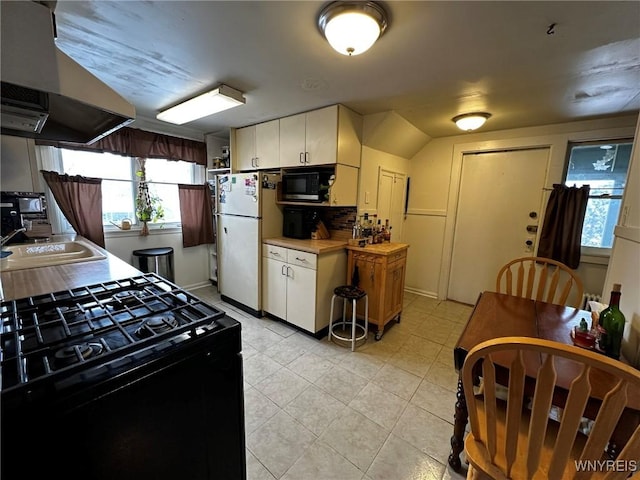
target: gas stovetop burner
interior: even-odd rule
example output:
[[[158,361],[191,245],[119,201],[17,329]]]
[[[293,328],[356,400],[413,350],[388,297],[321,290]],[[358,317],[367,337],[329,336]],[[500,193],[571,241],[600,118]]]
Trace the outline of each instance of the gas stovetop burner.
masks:
[[[72,308],[68,306],[62,306],[54,308],[45,311],[43,314],[46,317],[50,318],[54,317],[58,317],[60,314],[64,315],[68,313],[72,310]]]
[[[146,294],[142,291],[136,290],[123,290],[112,295],[111,298],[104,300],[102,303],[107,306],[113,308],[120,308],[123,306],[130,306],[134,304],[139,304]]]
[[[165,332],[175,328],[178,326],[178,321],[172,314],[164,314],[162,315],[157,315],[147,318],[135,332],[136,335],[140,338],[147,338],[153,335]]]
[[[113,299],[125,303],[131,301],[143,296],[143,292],[136,290],[124,290],[113,295]]]
[[[81,344],[68,345],[59,349],[55,353],[56,362],[58,362],[62,365],[68,365],[79,361],[84,360],[100,355],[104,349],[102,345],[98,343],[79,343]]]
[[[88,371],[100,365],[119,369],[122,358],[132,362],[145,362],[149,355],[160,356],[174,349],[189,348],[193,339],[212,334],[227,326],[225,322],[219,323],[226,316],[223,312],[155,274],[146,274],[140,276],[94,284],[20,299],[0,302],[0,384],[3,394],[8,390],[21,388],[27,383],[34,385],[56,382],[63,378],[75,378],[72,373]]]

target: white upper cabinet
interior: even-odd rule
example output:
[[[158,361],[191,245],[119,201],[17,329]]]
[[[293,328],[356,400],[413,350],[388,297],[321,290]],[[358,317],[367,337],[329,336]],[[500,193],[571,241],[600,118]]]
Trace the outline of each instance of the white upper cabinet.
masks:
[[[235,131],[235,154],[233,157],[234,171],[247,171],[259,169],[271,169],[279,167],[279,139],[280,121],[276,119],[271,121],[237,129]]]
[[[280,119],[280,167],[296,167],[333,164],[337,163],[356,167],[360,167],[362,120],[361,116],[341,105],[334,105],[328,107]]]

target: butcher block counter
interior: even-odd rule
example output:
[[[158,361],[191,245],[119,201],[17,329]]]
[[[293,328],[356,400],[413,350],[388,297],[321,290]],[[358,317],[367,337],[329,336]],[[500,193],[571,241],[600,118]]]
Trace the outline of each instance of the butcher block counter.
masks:
[[[354,277],[354,272],[357,266],[359,279],[358,284],[367,294],[369,301],[368,319],[369,323],[377,327],[375,340],[380,340],[383,334],[385,326],[394,318],[399,323],[402,310],[408,244],[400,243],[367,244],[365,247],[351,246],[346,247],[348,251],[347,283],[351,284]],[[358,315],[364,317],[364,302],[358,302]]]
[[[3,301],[16,299],[69,289],[92,284],[127,278],[140,275],[142,272],[105,250],[92,243],[93,246],[103,254],[106,258],[74,263],[0,272],[0,297]],[[52,242],[80,240],[91,243],[83,237],[75,235],[56,235]]]
[[[320,239],[316,240],[310,239],[296,239],[284,237],[264,239],[263,243],[280,247],[298,250],[319,255],[345,249],[348,243],[346,240],[328,239]]]

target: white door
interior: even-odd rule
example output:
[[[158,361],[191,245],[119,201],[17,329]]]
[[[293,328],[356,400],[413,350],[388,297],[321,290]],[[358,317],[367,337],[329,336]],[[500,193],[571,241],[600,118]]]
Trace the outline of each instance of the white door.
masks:
[[[279,120],[274,120],[268,122],[262,123],[255,126],[256,144],[256,156],[255,167],[262,169],[273,168],[279,168]]]
[[[338,120],[338,107],[335,105],[306,113],[306,132],[305,134],[306,156],[305,160],[308,165],[312,165],[336,163],[337,154]]]
[[[233,161],[236,170],[252,170],[254,167],[254,159],[256,155],[256,126],[250,126],[237,129],[236,132],[236,150]]]
[[[280,146],[280,167],[299,167],[304,165],[305,140],[306,122],[306,115],[305,113],[282,118],[281,117],[279,126],[280,130]]]
[[[406,174],[380,169],[379,174],[378,190],[377,209],[378,217],[383,223],[388,219],[391,226],[392,242],[400,242],[402,237],[402,229],[404,221],[404,210],[406,194]]]
[[[310,332],[315,333],[316,291],[316,270],[295,265],[288,264],[287,293],[287,313],[286,320],[291,323]]]
[[[262,306],[263,310],[282,319],[286,319],[287,281],[287,263],[266,257],[263,257],[263,263]]]
[[[260,310],[260,258],[260,241],[259,220],[255,218],[218,215],[218,235],[219,247],[218,274],[220,293],[237,301],[255,310]]]
[[[543,191],[550,150],[545,148],[517,151],[480,153],[463,155],[462,172],[456,219],[448,295],[449,299],[473,305],[481,292],[487,290],[494,291],[497,273],[501,266],[514,258],[533,255],[536,243],[536,235],[527,231],[528,224],[538,226],[541,214]],[[529,248],[527,241],[533,242]]]
[[[220,213],[256,217],[260,215],[259,203],[261,190],[260,177],[258,173],[246,173],[244,174],[222,175],[218,176],[218,212]]]

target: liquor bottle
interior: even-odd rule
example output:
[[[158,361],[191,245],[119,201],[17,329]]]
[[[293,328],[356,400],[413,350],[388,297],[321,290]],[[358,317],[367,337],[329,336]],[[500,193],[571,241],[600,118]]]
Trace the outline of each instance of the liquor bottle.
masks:
[[[621,284],[614,284],[612,290],[608,307],[600,313],[599,323],[605,331],[601,335],[600,342],[600,346],[604,351],[606,355],[615,359],[619,359],[621,343],[625,325],[625,317],[619,308],[619,304],[621,295]]]

